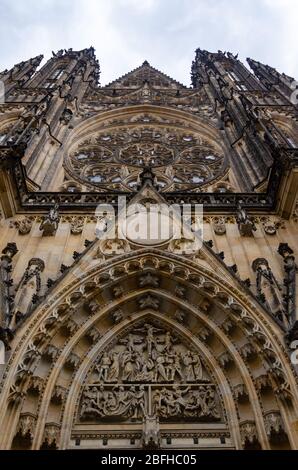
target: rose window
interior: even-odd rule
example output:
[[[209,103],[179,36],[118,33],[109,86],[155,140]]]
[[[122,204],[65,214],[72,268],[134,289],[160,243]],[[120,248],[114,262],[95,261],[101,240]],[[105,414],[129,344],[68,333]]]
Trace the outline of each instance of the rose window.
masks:
[[[159,126],[153,127],[148,124],[141,127],[121,127],[110,133],[106,131],[82,142],[65,160],[65,169],[69,179],[79,182],[83,190],[90,191],[107,190],[136,191],[140,183],[140,175],[144,167],[151,167],[155,176],[155,183],[160,191],[177,191],[181,190],[196,191],[205,191],[209,184],[222,176],[224,172],[224,156],[215,141],[213,145],[209,142],[204,141],[200,135],[194,132],[186,132],[182,128],[166,127]]]
[[[129,146],[120,151],[120,159],[127,164],[135,166],[142,166],[140,167],[149,166],[154,167],[167,165],[173,163],[174,158],[174,154],[173,150],[169,149],[164,145],[153,143],[137,143]]]

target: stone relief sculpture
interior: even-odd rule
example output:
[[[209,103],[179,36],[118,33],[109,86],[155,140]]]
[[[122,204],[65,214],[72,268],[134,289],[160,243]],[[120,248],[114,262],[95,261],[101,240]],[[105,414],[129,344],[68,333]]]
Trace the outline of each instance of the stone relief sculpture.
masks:
[[[220,419],[220,413],[215,389],[208,378],[198,353],[189,349],[176,338],[171,332],[149,322],[138,325],[123,337],[109,350],[104,351],[94,367],[90,381],[84,388],[80,409],[80,418],[84,420],[101,418],[102,419],[140,420],[147,416],[156,416],[160,419],[175,419],[180,416],[185,418],[208,421]]]

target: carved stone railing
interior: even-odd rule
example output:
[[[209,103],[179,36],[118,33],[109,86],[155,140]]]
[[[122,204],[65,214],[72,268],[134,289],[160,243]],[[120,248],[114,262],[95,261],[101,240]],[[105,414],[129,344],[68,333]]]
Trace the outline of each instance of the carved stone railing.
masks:
[[[244,208],[255,211],[263,211],[273,210],[275,206],[275,202],[283,167],[290,167],[298,165],[298,149],[281,149],[275,164],[272,167],[270,179],[267,193],[194,193],[177,191],[173,192],[166,192],[162,193],[163,198],[170,204],[188,204],[192,206],[199,204],[203,204],[206,212],[214,210],[228,212],[235,212],[239,204]],[[9,162],[13,161],[13,172],[19,196],[19,203],[22,209],[31,210],[48,210],[56,201],[59,205],[61,211],[66,210],[78,209],[93,210],[100,204],[108,204],[113,205],[117,210],[118,196],[126,196],[128,203],[134,196],[136,192],[112,191],[84,192],[73,193],[65,192],[30,192],[27,188],[25,171],[20,158],[20,153],[10,149],[8,155],[14,154],[14,158],[9,157]],[[3,163],[7,161],[6,151],[3,147]]]

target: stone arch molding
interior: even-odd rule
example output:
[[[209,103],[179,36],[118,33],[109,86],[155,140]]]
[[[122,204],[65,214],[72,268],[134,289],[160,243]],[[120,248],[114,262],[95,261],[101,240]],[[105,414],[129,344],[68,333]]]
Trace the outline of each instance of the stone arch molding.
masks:
[[[226,418],[226,428],[190,427],[177,428],[171,437],[165,425],[160,428],[163,443],[166,438],[178,443],[183,439],[214,439],[215,447],[222,442],[234,447],[260,446],[264,449],[274,447],[278,441],[297,449],[297,438],[294,428],[297,405],[294,374],[282,342],[282,334],[265,312],[228,279],[190,260],[187,267],[182,256],[150,248],[121,255],[89,269],[78,279],[71,278],[71,272],[64,280],[63,285],[55,289],[44,304],[40,305],[17,333],[3,381],[1,397],[1,426],[10,431],[1,437],[1,448],[18,447],[18,440],[26,439],[27,445],[36,449],[44,445],[66,448],[70,446],[71,431],[82,437],[75,428],[75,404],[80,396],[85,379],[101,348],[124,328],[130,327],[134,321],[145,314],[164,322],[197,349],[215,381]],[[129,439],[141,446],[143,427],[131,436],[124,436],[115,429],[109,439]],[[102,442],[107,438],[103,429],[91,437]]]

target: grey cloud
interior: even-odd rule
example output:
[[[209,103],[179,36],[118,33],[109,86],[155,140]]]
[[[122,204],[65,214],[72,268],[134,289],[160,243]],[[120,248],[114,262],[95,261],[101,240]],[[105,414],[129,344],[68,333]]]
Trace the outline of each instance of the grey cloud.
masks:
[[[0,0],[1,34],[0,69],[7,68],[22,60],[43,53],[46,59],[51,56],[51,51],[63,48],[81,49],[93,45],[100,63],[102,72],[101,82],[104,84],[136,67],[145,59],[174,78],[188,85],[190,81],[190,69],[195,49],[199,47],[213,51],[220,49],[239,53],[240,58],[244,60],[248,56],[269,64],[288,74],[298,77],[298,58],[295,48],[295,24],[297,24],[298,6],[296,0],[102,0],[11,0]]]

